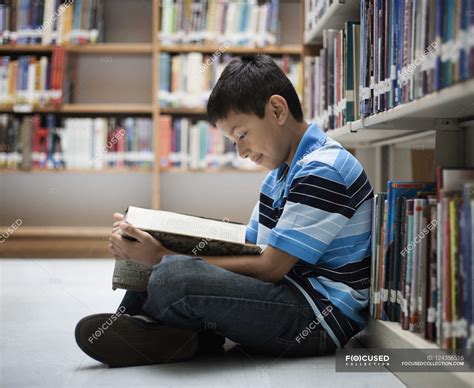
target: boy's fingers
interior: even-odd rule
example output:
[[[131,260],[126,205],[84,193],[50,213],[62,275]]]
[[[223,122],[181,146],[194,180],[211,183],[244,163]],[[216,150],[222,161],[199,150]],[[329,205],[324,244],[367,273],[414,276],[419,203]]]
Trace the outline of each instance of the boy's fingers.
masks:
[[[119,229],[121,228],[119,226],[121,221],[115,221],[113,224],[112,233],[114,233]]]
[[[119,221],[123,220],[124,216],[123,214],[119,213],[115,213],[113,214],[113,218],[115,221]]]
[[[116,249],[117,250],[122,250],[127,243],[130,243],[130,241],[124,240],[121,235],[116,234],[112,234],[109,240],[112,247]]]
[[[148,239],[149,238],[149,234],[125,222],[121,222],[119,226],[125,233],[135,238],[140,242],[142,242]]]
[[[114,246],[115,245],[109,244],[109,251],[113,254],[116,259],[126,259],[126,255]]]
[[[127,247],[123,246],[128,243],[122,239],[121,236],[112,236],[109,240],[109,246],[108,244],[109,249],[114,251],[114,253],[117,253],[123,257],[126,256],[125,253],[125,248]]]

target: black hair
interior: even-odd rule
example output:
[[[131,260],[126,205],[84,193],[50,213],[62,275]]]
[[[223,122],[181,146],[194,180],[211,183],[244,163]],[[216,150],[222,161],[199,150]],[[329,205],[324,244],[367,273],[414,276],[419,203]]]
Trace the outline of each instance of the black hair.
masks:
[[[271,96],[275,94],[282,96],[286,101],[292,116],[299,122],[303,122],[303,115],[301,105],[295,89],[280,67],[276,64],[269,55],[245,55],[232,59],[225,68],[212,91],[207,104],[207,112],[209,120],[214,126],[217,120],[225,118],[232,110],[237,113],[254,114],[262,120],[265,115],[265,106]]]

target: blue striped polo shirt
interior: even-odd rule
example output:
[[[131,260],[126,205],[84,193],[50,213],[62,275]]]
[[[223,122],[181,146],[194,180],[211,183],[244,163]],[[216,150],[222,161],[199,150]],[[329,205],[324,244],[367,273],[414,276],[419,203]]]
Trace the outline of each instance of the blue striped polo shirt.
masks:
[[[364,328],[368,314],[371,247],[371,221],[373,189],[361,165],[356,158],[337,142],[329,137],[315,124],[311,124],[302,137],[290,166],[285,163],[268,173],[261,185],[259,200],[255,206],[246,229],[246,239],[250,242],[265,246],[270,245],[299,259],[284,279],[295,287],[305,296],[317,319],[338,347],[343,347],[351,337]]]

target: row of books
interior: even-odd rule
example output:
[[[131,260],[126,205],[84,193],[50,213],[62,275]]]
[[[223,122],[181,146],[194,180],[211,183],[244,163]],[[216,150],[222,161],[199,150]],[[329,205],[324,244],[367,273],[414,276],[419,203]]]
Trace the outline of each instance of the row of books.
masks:
[[[0,167],[5,168],[29,170],[34,169],[101,169],[107,167],[128,167],[148,169],[152,166],[154,158],[152,149],[153,137],[153,127],[151,118],[130,117],[122,118],[111,117],[81,118],[62,118],[53,114],[25,116],[20,117],[12,114],[1,114],[0,119]]]
[[[10,56],[0,56],[0,105],[4,106],[19,105],[25,104],[37,107],[44,107],[50,105],[55,105],[63,103],[63,87],[65,67],[65,51],[63,47],[55,47],[51,56],[40,56],[30,55],[14,57]]]
[[[205,106],[212,89],[225,67],[233,57],[227,54],[219,55],[208,55],[197,53],[192,53],[173,55],[169,53],[160,53],[160,82],[159,99],[161,107],[200,107]],[[300,60],[284,54],[282,57],[274,58],[275,62],[279,65],[295,87],[300,97],[302,93],[302,68]]]
[[[260,47],[279,44],[279,0],[269,0],[263,1],[251,0],[233,1],[225,0],[219,1],[215,0],[203,1],[165,0],[162,2],[160,31],[158,37],[163,44],[189,43],[220,44],[254,46]]]
[[[360,0],[361,21],[347,21],[341,30],[328,29],[323,32],[323,46],[318,56],[305,59],[306,66],[310,69],[307,73],[306,107],[308,114],[325,129],[335,129],[357,119],[388,110],[398,105],[412,101],[433,92],[474,77],[474,19],[471,14],[474,4],[472,0],[455,0],[448,2],[441,0]]]
[[[53,45],[94,43],[102,40],[103,28],[103,0],[5,0],[0,2],[0,44],[15,44],[19,45],[32,44]]]
[[[358,99],[360,63],[360,27],[359,22],[347,21],[342,30],[323,30],[323,47],[319,52],[319,57],[305,57],[305,74],[306,80],[305,99],[306,111],[309,117],[313,118],[324,130],[333,129],[344,126],[348,122],[359,119],[359,103]]]
[[[473,227],[474,219],[474,169],[440,169],[437,188],[435,183],[411,182],[388,182],[387,192],[376,194],[374,203],[372,237],[371,297],[370,314],[377,319],[399,322],[404,330],[420,333],[422,337],[435,342],[444,349],[474,348],[474,324],[473,293],[474,269],[473,257],[474,249]]]
[[[226,138],[222,134],[218,129],[210,125],[208,121],[200,120],[194,121],[187,118],[174,118],[168,115],[161,115],[159,123],[159,145],[160,167],[179,167],[185,169],[199,169],[225,167],[247,169],[252,169],[258,166],[247,159],[243,160],[239,157],[232,143]]]
[[[474,20],[472,13],[474,2],[470,0],[423,0],[419,1],[407,0],[361,0],[361,58],[360,91],[359,95],[361,115],[366,116],[389,109],[397,105],[411,101],[474,76]]]

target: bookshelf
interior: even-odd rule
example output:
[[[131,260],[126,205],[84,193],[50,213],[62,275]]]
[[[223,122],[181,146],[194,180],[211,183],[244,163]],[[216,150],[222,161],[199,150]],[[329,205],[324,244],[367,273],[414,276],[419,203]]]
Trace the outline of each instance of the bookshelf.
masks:
[[[415,334],[405,330],[401,330],[397,322],[393,322],[377,320],[371,318],[366,329],[357,334],[357,338],[366,348],[391,349],[439,349],[434,343],[426,340]],[[392,372],[403,382],[408,386],[419,387],[429,386],[444,387],[471,387],[474,376],[474,373],[465,373],[453,372],[449,373],[409,372]],[[391,367],[387,366],[388,370]]]
[[[351,122],[344,126],[328,132],[332,137],[345,144],[358,145],[369,145],[374,142],[388,140],[399,141],[398,137],[419,132],[429,132],[425,129],[434,128],[438,119],[461,119],[474,115],[474,80],[470,80],[449,87],[436,92],[432,93],[410,103],[399,105],[389,110]],[[429,135],[436,134],[430,130]]]
[[[2,253],[1,257],[8,257],[35,258],[39,257],[58,258],[73,258],[77,257],[90,258],[98,258],[111,257],[107,250],[104,250],[104,244],[106,244],[110,235],[111,228],[99,227],[70,227],[66,228],[62,227],[31,227],[25,226],[19,228],[15,233],[15,237],[2,247]],[[17,256],[20,251],[21,255]]]
[[[230,54],[256,54],[281,55],[285,54],[292,55],[301,55],[301,45],[283,45],[281,46],[272,46],[259,48],[255,48],[232,46],[225,50]],[[191,45],[187,44],[179,45],[171,45],[159,44],[158,47],[161,52],[180,53],[198,52],[201,53],[212,53],[219,50],[219,46],[215,45]]]
[[[315,21],[307,25],[305,23],[304,40],[304,44],[308,45],[313,44],[319,44],[322,42],[323,30],[328,29],[339,29],[343,27],[345,21],[359,18],[360,6],[360,0],[336,0],[321,14],[320,18],[317,18],[318,10],[309,8],[310,2],[305,1],[306,6],[305,10],[305,14],[309,16],[307,20]]]
[[[102,54],[113,53],[115,54],[152,53],[154,48],[152,44],[146,43],[99,43],[97,44],[88,44],[79,46],[69,45],[64,45],[65,50],[70,53],[79,53],[84,54],[88,53],[95,54],[97,53]],[[271,46],[259,48],[232,46],[225,50],[230,54],[253,54],[262,53],[270,55],[281,55],[285,54],[294,55],[300,55],[301,51],[301,46],[297,45],[283,45],[279,46]],[[200,52],[198,53],[212,53],[220,49],[218,45],[193,45],[189,44],[175,45],[158,44],[156,48],[163,52],[178,53]],[[51,52],[54,46],[30,45],[0,45],[0,54],[4,53],[25,52]]]
[[[151,118],[154,130],[153,142],[154,160],[152,169],[121,168],[49,170],[24,171],[7,169],[0,170],[0,205],[3,210],[0,225],[8,225],[11,218],[24,213],[21,203],[30,203],[24,226],[1,248],[0,257],[60,257],[61,248],[56,249],[51,243],[57,238],[75,241],[79,230],[86,234],[91,244],[98,225],[103,225],[102,233],[109,233],[109,218],[113,211],[124,208],[124,204],[133,203],[143,207],[164,208],[174,211],[180,211],[176,204],[179,198],[184,207],[183,212],[199,212],[203,202],[209,200],[205,192],[194,192],[196,197],[188,201],[181,195],[173,195],[173,191],[181,191],[184,183],[201,188],[204,182],[211,187],[217,187],[218,182],[225,181],[226,193],[236,205],[235,214],[230,214],[231,218],[241,222],[247,222],[239,208],[246,208],[254,201],[252,195],[246,192],[226,192],[227,188],[238,178],[257,188],[265,173],[262,169],[206,168],[191,170],[173,167],[159,167],[159,118],[162,114],[203,120],[206,114],[205,107],[160,107],[158,101],[160,73],[160,53],[165,52],[172,54],[194,53],[211,54],[220,48],[218,44],[163,44],[159,39],[161,12],[160,0],[123,0],[118,8],[114,0],[104,0],[104,38],[102,43],[76,45],[68,44],[63,45],[71,71],[69,76],[76,84],[69,101],[59,106],[41,108],[20,106],[0,106],[0,113],[13,113],[18,115],[40,113],[53,113],[63,117],[85,117],[138,115]],[[263,53],[275,56],[289,55],[301,59],[303,53],[301,20],[302,2],[291,0],[281,0],[279,14],[281,27],[285,32],[279,45],[267,45],[263,47],[230,46],[225,49],[227,54]],[[55,45],[0,45],[0,55],[52,54]],[[101,248],[90,253],[86,246],[66,252],[66,244],[60,243],[65,257],[110,257],[103,240],[96,240]],[[120,196],[116,193],[125,180],[127,184]],[[222,211],[217,208],[212,217],[222,217]],[[71,217],[56,217],[55,212],[66,214],[71,213]],[[223,200],[217,196],[211,200],[218,205]],[[85,211],[90,213],[90,217],[83,217]],[[50,253],[46,248],[49,244],[52,248]],[[99,191],[96,186],[105,188]],[[59,227],[49,225],[65,225]]]
[[[151,44],[147,43],[99,43],[95,44],[86,44],[78,46],[72,45],[62,45],[68,53],[78,53],[85,54],[89,53],[94,54],[131,54],[135,53],[140,54],[151,54],[153,49]],[[55,46],[29,45],[0,45],[0,54],[9,53],[20,53],[51,52]]]
[[[141,104],[125,103],[121,104],[85,103],[77,103],[75,104],[64,104],[59,107],[34,108],[23,113],[41,113],[45,112],[52,113],[61,113],[70,114],[75,113],[88,114],[86,113],[95,114],[108,114],[113,113],[136,114],[152,114],[152,106],[149,104]],[[15,112],[15,107],[5,107],[0,108],[0,113],[10,113]]]
[[[341,126],[328,130],[328,135],[347,146],[353,147],[368,173],[376,192],[384,191],[387,180],[394,179],[395,166],[399,164],[406,165],[402,159],[408,155],[405,151],[402,157],[397,157],[397,146],[410,152],[420,145],[422,149],[434,149],[434,159],[435,165],[469,168],[474,167],[474,159],[473,155],[474,143],[474,79],[459,80],[451,85],[424,95],[381,112],[372,113],[365,117],[348,122]],[[316,14],[316,9],[310,8],[309,3],[314,6],[317,1],[306,0],[305,5],[304,51],[313,57],[322,47],[323,31],[327,29],[343,29],[346,22],[360,20],[360,1],[333,1],[321,16],[310,21],[306,20],[306,16]],[[367,327],[357,337],[366,348],[439,349],[436,343],[425,339],[420,334],[403,330],[399,322],[384,321],[370,317]],[[442,386],[471,387],[474,380],[474,373],[412,373],[394,372],[400,380],[409,386]]]

